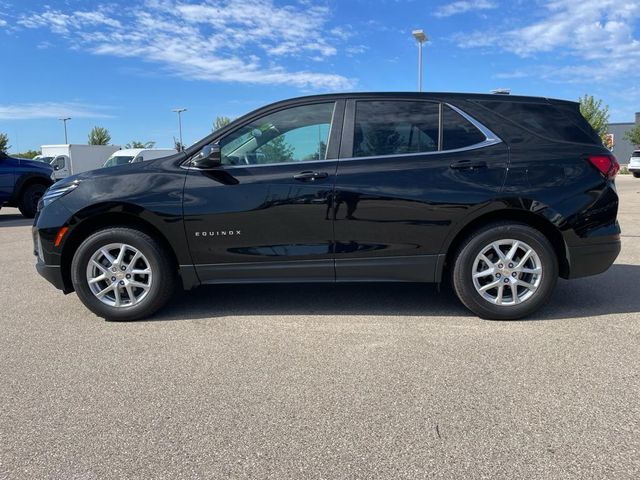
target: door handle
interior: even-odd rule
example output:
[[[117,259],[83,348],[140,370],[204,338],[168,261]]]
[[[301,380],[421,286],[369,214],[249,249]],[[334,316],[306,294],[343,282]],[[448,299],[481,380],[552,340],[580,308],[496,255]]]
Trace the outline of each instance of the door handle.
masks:
[[[305,171],[298,174],[294,175],[294,180],[305,181],[314,181],[317,179],[327,178],[329,173],[325,172]]]
[[[459,161],[453,162],[450,166],[451,169],[468,169],[487,168],[487,164],[485,161],[469,160],[461,160]]]

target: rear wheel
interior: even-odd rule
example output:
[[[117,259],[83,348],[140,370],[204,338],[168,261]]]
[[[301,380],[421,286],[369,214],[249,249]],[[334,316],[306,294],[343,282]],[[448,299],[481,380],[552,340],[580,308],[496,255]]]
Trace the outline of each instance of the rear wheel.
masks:
[[[452,281],[456,294],[465,306],[482,318],[507,320],[521,318],[531,314],[547,302],[556,284],[558,275],[558,261],[554,250],[548,239],[539,231],[523,224],[515,223],[493,223],[474,233],[460,247],[453,262]]]
[[[636,178],[640,178],[640,172],[633,172],[633,176]]]
[[[175,280],[175,273],[161,245],[145,233],[129,228],[117,227],[98,231],[86,239],[80,246],[74,256],[71,267],[72,281],[78,296],[85,306],[97,315],[109,320],[135,320],[150,316],[163,306],[170,298],[174,290]]]
[[[23,191],[20,196],[18,207],[23,216],[29,218],[33,218],[35,215],[37,210],[37,206],[47,187],[43,184],[36,183],[27,186]]]

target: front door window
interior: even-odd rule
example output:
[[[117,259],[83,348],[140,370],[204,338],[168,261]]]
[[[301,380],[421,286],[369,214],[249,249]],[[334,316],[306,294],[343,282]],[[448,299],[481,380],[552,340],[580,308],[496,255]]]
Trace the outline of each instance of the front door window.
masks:
[[[273,113],[260,118],[244,126],[222,139],[220,143],[223,165],[253,165],[301,162],[326,159],[327,146],[334,107],[334,102],[295,107]]]

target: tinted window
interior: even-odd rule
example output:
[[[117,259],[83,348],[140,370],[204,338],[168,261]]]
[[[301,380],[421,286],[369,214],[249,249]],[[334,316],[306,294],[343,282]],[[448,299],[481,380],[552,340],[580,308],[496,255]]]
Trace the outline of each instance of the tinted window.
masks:
[[[407,101],[359,101],[356,105],[356,110],[354,140],[354,157],[361,157],[438,151],[438,104],[431,102]]]
[[[220,141],[222,159],[222,163],[228,165],[241,165],[264,164],[321,160],[326,158],[327,147],[330,127],[334,109],[334,102],[289,108],[260,118],[228,135]]]
[[[640,151],[635,151],[632,153],[632,157],[640,157]]]
[[[551,139],[572,142],[602,144],[601,140],[581,114],[577,104],[560,104],[532,103],[507,101],[503,102],[488,101],[480,103],[495,112],[538,135]]]
[[[448,150],[462,148],[477,144],[483,142],[487,138],[474,125],[457,112],[447,106],[443,106],[443,141],[442,150]]]

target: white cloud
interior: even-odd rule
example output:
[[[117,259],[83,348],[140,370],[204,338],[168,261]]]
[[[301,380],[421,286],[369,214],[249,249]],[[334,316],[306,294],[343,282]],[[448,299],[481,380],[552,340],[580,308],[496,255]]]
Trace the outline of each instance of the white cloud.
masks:
[[[550,0],[545,2],[542,18],[530,24],[502,31],[462,33],[455,35],[458,46],[465,48],[478,48],[495,47],[525,58],[545,54],[556,54],[566,59],[560,69],[545,65],[542,73],[549,78],[576,80],[603,80],[614,74],[621,74],[635,70],[640,58],[640,38],[636,37],[634,24],[640,19],[640,2],[627,0]],[[502,74],[502,78],[512,78],[520,76],[519,72]],[[570,65],[572,59],[579,61],[580,65]]]
[[[84,105],[86,104],[71,102],[67,103],[47,102],[42,103],[6,104],[0,104],[0,120],[19,120],[40,119],[59,118],[68,116],[74,118],[112,118],[112,116],[107,114],[102,111],[106,107]]]
[[[7,24],[7,22],[1,18],[0,19],[0,27],[5,27]]]
[[[441,18],[474,11],[493,9],[498,8],[495,2],[487,0],[460,0],[438,7],[434,13],[434,16]]]
[[[336,44],[344,40],[344,31],[340,29],[326,32],[330,12],[326,6],[312,6],[301,0],[297,5],[276,6],[272,0],[208,0],[195,3],[176,0],[145,0],[143,7],[115,11],[105,6],[92,11],[76,11],[67,13],[59,10],[49,10],[23,17],[17,22],[25,28],[47,28],[67,39],[73,48],[86,50],[94,54],[137,58],[162,65],[176,75],[189,79],[269,85],[287,84],[299,87],[338,90],[351,88],[354,82],[339,74],[319,72],[304,66],[309,61],[325,61],[337,53]],[[296,68],[285,68],[285,61],[303,66]]]

